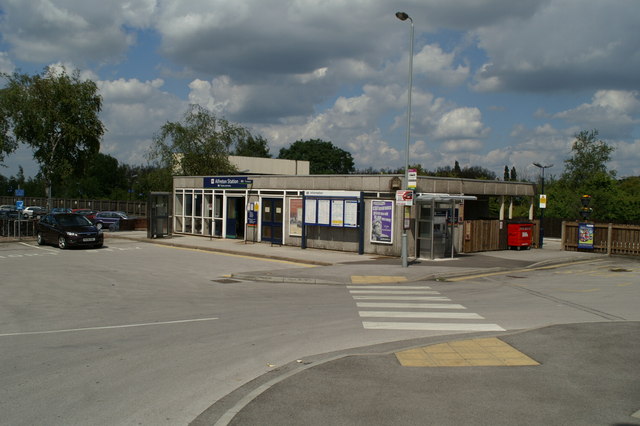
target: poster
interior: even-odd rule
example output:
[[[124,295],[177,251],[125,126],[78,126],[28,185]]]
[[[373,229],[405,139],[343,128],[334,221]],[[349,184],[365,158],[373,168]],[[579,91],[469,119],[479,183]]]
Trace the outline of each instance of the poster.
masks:
[[[344,213],[344,227],[358,227],[358,201],[354,200],[345,200]]]
[[[289,236],[302,236],[302,230],[303,208],[302,199],[298,198],[294,199],[289,199]]]
[[[392,244],[393,240],[393,210],[394,208],[393,201],[387,200],[373,200],[371,206],[371,230],[370,241],[376,243]]]
[[[315,199],[305,199],[305,224],[317,224],[317,203]]]
[[[579,223],[578,228],[578,248],[594,249],[594,224],[588,223]]]
[[[331,226],[338,227],[342,227],[344,223],[344,200],[331,200]]]
[[[318,212],[317,217],[317,225],[330,225],[330,200],[326,199],[319,199],[317,205]]]

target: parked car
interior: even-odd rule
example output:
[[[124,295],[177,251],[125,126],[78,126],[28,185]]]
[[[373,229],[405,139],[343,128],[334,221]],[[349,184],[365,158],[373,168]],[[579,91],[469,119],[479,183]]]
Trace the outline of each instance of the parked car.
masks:
[[[86,217],[93,222],[95,215],[97,212],[96,210],[88,209],[72,209],[71,213],[75,213],[80,214]]]
[[[59,207],[55,207],[57,208],[52,208],[50,213],[54,214],[57,213],[70,213],[73,211],[69,208]]]
[[[115,230],[119,229],[121,220],[125,220],[130,219],[125,212],[119,211],[103,211],[95,214],[93,221],[95,225],[98,229],[108,228],[110,230]]]
[[[43,215],[47,213],[46,209],[42,207],[38,206],[28,206],[23,209],[22,214],[25,219],[38,217]]]
[[[78,247],[82,246],[99,248],[103,246],[104,238],[102,231],[95,226],[91,221],[82,215],[71,213],[58,213],[54,214],[48,214],[36,223],[36,228],[37,244],[42,245],[49,243],[56,244],[61,249],[72,247]]]

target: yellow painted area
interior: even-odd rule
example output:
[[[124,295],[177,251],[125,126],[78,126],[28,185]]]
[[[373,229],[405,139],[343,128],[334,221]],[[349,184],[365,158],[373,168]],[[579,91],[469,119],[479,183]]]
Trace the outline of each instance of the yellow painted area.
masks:
[[[301,262],[288,261],[284,260],[266,258],[257,256],[245,255],[234,254],[221,251],[209,250],[198,249],[185,247],[174,246],[163,244],[153,244],[159,247],[170,248],[174,249],[192,251],[213,254],[231,257],[243,258],[268,262],[273,262],[277,263],[290,264],[305,267],[316,267],[319,265],[313,264],[309,264]]]
[[[404,276],[351,276],[351,282],[354,284],[372,284],[387,283],[406,282],[407,278]]]
[[[402,366],[409,367],[457,367],[480,366],[536,366],[541,364],[497,338],[480,338],[469,340],[445,343],[407,350],[395,353],[398,360]]]

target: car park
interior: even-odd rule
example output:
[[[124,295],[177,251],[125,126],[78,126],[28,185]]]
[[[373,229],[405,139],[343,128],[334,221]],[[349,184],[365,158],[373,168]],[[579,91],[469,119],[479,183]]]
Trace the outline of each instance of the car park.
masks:
[[[101,230],[96,227],[90,220],[80,214],[68,213],[59,213],[57,214],[48,214],[39,221],[36,226],[36,236],[38,245],[51,244],[56,244],[60,249],[64,249],[72,247],[92,247],[97,248],[102,247],[104,240],[104,236]]]
[[[93,222],[95,215],[97,212],[96,210],[80,208],[78,209],[72,209],[71,212],[74,213],[80,214],[86,217]]]
[[[51,209],[51,213],[55,214],[56,213],[71,213],[72,211],[70,208],[58,207]]]
[[[119,229],[121,221],[129,219],[126,213],[119,211],[103,211],[95,214],[93,221],[95,225],[98,229],[106,228],[114,231]]]
[[[25,208],[24,208],[22,212],[23,218],[27,219],[30,218],[35,218],[43,215],[47,213],[46,209],[42,207],[38,206],[29,206]]]

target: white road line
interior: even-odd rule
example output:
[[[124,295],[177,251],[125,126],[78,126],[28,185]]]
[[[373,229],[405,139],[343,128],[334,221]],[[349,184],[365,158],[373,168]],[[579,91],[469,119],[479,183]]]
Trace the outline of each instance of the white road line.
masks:
[[[415,291],[410,290],[402,291],[403,290],[398,291],[392,290],[351,290],[350,293],[353,294],[385,294],[394,295],[417,294],[441,294],[437,291],[427,290],[413,290]]]
[[[484,319],[483,317],[475,313],[442,312],[409,312],[387,311],[359,311],[360,317],[394,318],[425,318],[470,319]]]
[[[374,296],[368,295],[370,296],[353,296],[353,299],[358,300],[384,300],[407,301],[448,301],[452,300],[443,296]]]
[[[389,303],[367,302],[359,302],[361,303],[356,303],[357,307],[368,308],[403,308],[430,309],[468,309],[460,304],[441,304],[419,303]]]
[[[417,330],[422,331],[426,330],[431,331],[505,331],[503,328],[495,324],[467,324],[445,323],[418,323],[396,322],[363,322],[364,329],[397,330]]]
[[[428,286],[395,286],[373,285],[348,285],[346,289],[365,289],[378,290],[376,289],[385,290],[415,290],[432,289]]]
[[[75,332],[88,331],[103,330],[149,326],[166,325],[195,322],[210,321],[220,319],[213,317],[211,318],[202,318],[183,320],[160,322],[149,323],[131,324],[111,326],[92,327],[71,329],[53,330],[47,331],[25,332],[10,333],[0,334],[0,337],[30,335],[54,334],[57,333]]]

